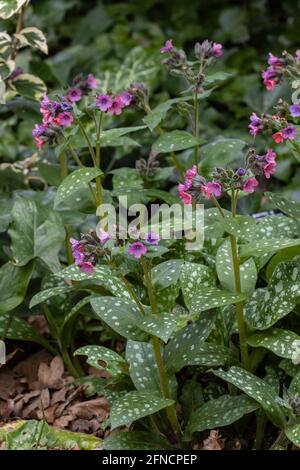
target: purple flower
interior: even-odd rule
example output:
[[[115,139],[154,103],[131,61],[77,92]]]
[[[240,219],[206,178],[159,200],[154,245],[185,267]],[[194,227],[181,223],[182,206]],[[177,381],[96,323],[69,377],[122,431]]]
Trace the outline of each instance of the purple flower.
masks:
[[[201,186],[201,191],[204,192],[206,200],[207,199],[211,199],[212,196],[216,196],[217,197],[221,196],[222,192],[222,187],[220,183],[216,182],[207,182],[206,184]]]
[[[139,259],[140,259],[142,255],[143,255],[147,252],[147,248],[146,247],[142,242],[137,241],[130,244],[130,245],[128,249],[128,253],[132,255],[134,258]]]
[[[59,110],[61,109],[61,104],[59,102],[55,101],[52,104],[51,108],[51,112],[54,114]]]
[[[240,176],[244,176],[247,172],[248,171],[244,168],[240,168],[237,170],[237,174]]]
[[[256,179],[252,177],[245,180],[243,187],[243,191],[249,193],[253,193],[258,185],[258,183]]]
[[[223,48],[222,44],[216,43],[214,42],[212,46],[212,53],[214,56],[214,57],[218,58],[222,56],[223,53],[222,46]]]
[[[166,41],[163,47],[160,48],[160,52],[163,53],[167,53],[172,52],[173,48],[172,39],[170,39]]]
[[[298,49],[295,54],[296,59],[299,63],[300,61],[300,49]]]
[[[276,154],[270,147],[264,157],[264,160],[268,163],[274,162],[276,157]]]
[[[154,232],[150,231],[145,236],[145,242],[152,245],[158,245],[160,240],[160,235]]]
[[[255,126],[259,126],[261,123],[261,118],[259,118],[255,112],[253,112],[250,117],[250,123]]]
[[[270,66],[267,70],[263,71],[261,75],[264,80],[269,80],[275,78],[277,76],[277,72],[276,72],[275,68],[271,67]]]
[[[118,97],[116,97],[112,102],[111,106],[109,108],[109,113],[113,115],[120,115],[122,112],[123,107],[124,107],[122,102],[120,98]]]
[[[80,266],[80,271],[89,275],[92,275],[94,271],[94,268],[92,263],[87,261],[83,262],[82,262]]]
[[[284,64],[284,60],[276,56],[271,53],[269,53],[268,63],[270,66],[277,67],[282,67]]]
[[[103,246],[110,238],[109,233],[102,229],[101,228],[98,234],[98,237],[100,241],[100,244]]]
[[[268,179],[270,179],[271,175],[275,174],[276,170],[276,162],[274,161],[270,161],[270,162],[266,164],[263,168],[264,176]]]
[[[287,139],[294,140],[297,134],[297,131],[295,127],[291,125],[288,125],[287,127],[282,130],[282,132],[284,139]]]
[[[44,95],[41,100],[40,103],[41,109],[48,110],[51,106],[52,102],[51,101],[48,97],[47,95]]]
[[[80,101],[80,100],[82,96],[82,92],[80,88],[74,87],[72,88],[70,88],[67,95],[67,99],[71,102],[76,102]]]
[[[300,117],[300,104],[294,104],[289,106],[289,110],[292,117]]]
[[[84,261],[84,247],[78,240],[71,238],[70,237],[70,241],[72,248],[72,255],[74,259],[75,263],[75,264],[80,266]]]
[[[58,116],[59,122],[62,127],[70,127],[72,124],[74,120],[72,115],[70,112],[66,111],[61,113]]]
[[[132,94],[126,91],[125,91],[121,93],[120,94],[118,97],[123,104],[125,106],[129,106],[132,100]]]
[[[32,136],[34,137],[38,137],[42,136],[46,129],[46,126],[37,124],[35,124],[34,129],[32,131]]]
[[[255,137],[260,131],[260,128],[251,124],[249,124],[248,127],[250,134]]]
[[[86,80],[86,86],[91,89],[96,89],[98,85],[97,79],[95,77],[92,73],[89,73]]]
[[[65,111],[70,110],[72,108],[70,104],[66,102],[62,102],[60,105],[62,110]]]
[[[111,106],[113,101],[109,95],[99,95],[96,102],[96,106],[99,107],[102,112],[106,112]]]

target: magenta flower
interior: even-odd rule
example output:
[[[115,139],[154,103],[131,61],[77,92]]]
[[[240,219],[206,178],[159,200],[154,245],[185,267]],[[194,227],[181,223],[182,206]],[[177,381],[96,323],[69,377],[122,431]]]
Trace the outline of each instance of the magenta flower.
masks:
[[[276,162],[274,161],[270,161],[270,162],[266,164],[263,168],[264,175],[268,180],[274,173],[275,175],[276,169]]]
[[[268,163],[274,162],[276,157],[276,153],[270,148],[269,148],[265,156],[264,155],[264,160]]]
[[[276,56],[271,53],[269,53],[268,64],[273,67],[282,67],[284,64],[284,60]]]
[[[221,187],[220,183],[214,182],[209,182],[204,185],[201,186],[201,191],[204,192],[205,196],[206,199],[210,199],[213,195],[217,197],[221,196],[222,192],[222,185]]]
[[[128,249],[128,253],[132,255],[134,258],[139,259],[140,259],[142,255],[143,255],[147,252],[147,248],[146,247],[142,242],[137,241],[130,244],[130,245]]]
[[[121,98],[116,97],[112,102],[112,103],[108,110],[110,114],[115,115],[120,115],[122,112],[123,106],[124,108],[122,101],[119,99]]]
[[[158,245],[160,240],[160,235],[154,232],[150,231],[145,236],[145,242],[152,245]]]
[[[163,53],[169,53],[173,51],[173,46],[172,39],[170,39],[166,41],[163,47],[160,48],[160,52]]]
[[[109,233],[102,229],[100,229],[100,233],[98,235],[100,242],[101,245],[103,246],[110,238]]]
[[[243,185],[243,191],[249,193],[253,193],[258,185],[258,181],[254,178],[252,177],[247,179],[246,179]]]
[[[255,137],[260,131],[261,120],[262,119],[258,117],[256,113],[253,112],[250,117],[250,123],[248,126],[249,131],[251,135]]]
[[[96,106],[99,107],[102,112],[106,112],[111,106],[113,101],[109,95],[99,95],[96,102]]]
[[[42,110],[48,110],[51,106],[52,102],[51,101],[48,97],[47,95],[44,95],[41,100],[40,103],[40,110],[42,113]]]
[[[72,88],[70,88],[67,95],[67,99],[71,102],[76,102],[80,101],[80,100],[82,96],[82,92],[80,88],[74,87]]]
[[[214,57],[218,58],[222,56],[223,52],[223,49],[222,51],[223,46],[221,44],[217,43],[214,42],[212,46],[212,52],[214,56]]]
[[[89,73],[86,80],[86,86],[91,89],[96,89],[98,85],[97,79],[95,77],[92,73]]]
[[[261,75],[264,80],[270,80],[276,77],[277,76],[277,72],[276,72],[275,68],[271,67],[270,66],[267,70],[263,71]]]
[[[81,263],[80,267],[80,271],[89,275],[92,275],[94,271],[94,268],[92,263],[88,261],[85,261]]]
[[[292,117],[300,117],[300,104],[294,104],[289,106],[289,110]]]
[[[186,205],[192,204],[192,195],[184,191],[183,191],[179,193],[179,196],[182,200],[183,204],[188,204]]]
[[[70,241],[72,248],[72,255],[74,259],[75,263],[75,264],[80,266],[84,261],[84,247],[78,240],[71,238],[70,237]]]
[[[263,82],[268,92],[269,91],[273,91],[275,87],[276,83],[275,80],[269,79],[265,79],[264,82]]]
[[[185,174],[186,179],[190,179],[196,176],[197,176],[198,170],[196,165],[193,165],[193,167],[187,170]]]
[[[295,127],[291,125],[288,125],[287,127],[282,130],[282,134],[285,140],[286,139],[294,140],[297,134],[297,131]]]
[[[296,59],[299,63],[300,61],[300,49],[298,49],[295,54]]]
[[[39,151],[40,150],[41,150],[43,146],[44,146],[46,142],[44,140],[39,137],[35,137],[34,139],[36,143],[36,145]]]
[[[74,120],[72,115],[70,112],[66,111],[65,112],[59,113],[58,117],[60,125],[63,127],[70,127],[72,124]]]
[[[46,129],[46,126],[41,124],[42,125],[36,124],[35,125],[32,131],[32,136],[34,137],[38,137],[42,136]]]
[[[124,106],[129,106],[131,102],[133,97],[132,94],[126,91],[125,91],[116,97],[116,99],[119,99],[123,105]]]

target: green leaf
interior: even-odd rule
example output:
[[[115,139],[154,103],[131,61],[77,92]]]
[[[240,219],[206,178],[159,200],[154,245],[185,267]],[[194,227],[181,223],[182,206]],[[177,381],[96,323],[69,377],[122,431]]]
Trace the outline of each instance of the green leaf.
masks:
[[[64,279],[68,279],[74,281],[88,281],[104,287],[115,295],[119,297],[130,298],[130,295],[127,290],[125,285],[122,281],[109,266],[103,265],[99,265],[95,266],[93,274],[91,275],[81,272],[77,265],[74,264],[54,274],[58,277]]]
[[[293,200],[288,200],[277,194],[269,192],[267,192],[266,195],[273,204],[283,212],[289,216],[294,218],[298,220],[300,220],[300,203]]]
[[[173,404],[173,400],[163,398],[151,392],[132,391],[114,402],[112,407],[110,416],[111,424],[111,430],[123,425],[128,426],[133,422],[139,419],[157,412]]]
[[[191,98],[187,97],[179,97],[181,98],[176,98],[168,100],[160,104],[153,109],[151,111],[143,120],[146,124],[150,130],[152,132],[160,123],[166,116],[168,111],[177,103],[186,102]]]
[[[15,34],[15,36],[18,40],[21,46],[30,46],[38,49],[44,53],[44,54],[48,54],[48,48],[46,38],[42,31],[35,27],[25,27],[27,28],[23,28],[20,32]]]
[[[147,127],[144,125],[140,126],[136,126],[119,128],[106,130],[102,132],[101,137],[101,146],[105,147],[108,146],[115,146],[115,142],[117,141],[123,136],[130,133],[145,129]]]
[[[245,318],[248,324],[256,329],[263,330],[267,329],[292,311],[297,303],[297,299],[300,294],[300,277],[299,260],[295,259],[290,261],[280,263],[276,268],[269,283],[268,287],[256,289],[245,306]]]
[[[19,341],[27,341],[36,343],[41,345],[45,348],[53,353],[53,351],[46,340],[34,329],[29,325],[26,321],[11,315],[9,313],[0,316],[0,335],[2,338],[4,334],[6,339],[11,339]]]
[[[237,139],[229,139],[225,138],[216,141],[205,145],[201,147],[201,162],[199,167],[200,175],[202,171],[209,172],[215,167],[227,165],[234,161],[239,159],[243,155],[242,151],[246,145],[244,141]]]
[[[0,315],[10,311],[17,307],[23,300],[25,296],[27,289],[28,285],[30,281],[33,269],[33,263],[30,263],[23,267],[19,267],[14,265],[9,261],[0,268],[0,296],[1,300],[0,305]]]
[[[285,431],[285,433],[288,438],[292,443],[298,447],[300,447],[300,424],[298,423],[294,424],[289,425]]]
[[[153,349],[151,343],[140,342],[128,340],[126,347],[126,359],[129,364],[129,374],[137,390],[152,390],[158,393],[161,393],[159,376],[158,371],[153,353]]]
[[[47,289],[40,292],[33,296],[30,302],[29,308],[30,307],[31,308],[37,305],[42,302],[47,302],[50,298],[69,293],[70,292],[74,290],[73,286],[66,285],[64,286],[60,286]]]
[[[234,294],[225,290],[221,290],[215,287],[205,287],[197,289],[197,296],[191,301],[189,309],[192,314],[215,308],[233,304],[243,301],[245,298],[245,294]]]
[[[285,238],[292,238],[296,237],[299,233],[300,229],[300,222],[292,218],[281,215],[274,216],[267,216],[257,222],[255,231],[254,238],[258,240],[264,239]]]
[[[272,329],[263,332],[259,332],[252,335],[247,339],[248,344],[253,347],[262,347],[267,349],[271,351],[278,356],[283,358],[287,358],[292,359],[293,349],[292,343],[296,340],[300,340],[300,338],[297,334],[292,331],[282,329],[274,328],[270,328]]]
[[[26,2],[28,0],[1,0],[0,3],[0,18],[5,19],[7,19],[14,15]]]
[[[34,100],[39,101],[47,92],[47,88],[44,82],[40,78],[30,74],[24,73],[17,76],[13,81],[13,85],[17,92],[21,95]]]
[[[165,288],[161,289],[156,286],[154,290],[154,293],[156,305],[158,312],[167,312],[172,311],[175,305],[177,297],[178,297],[180,287],[178,282],[175,284],[173,284]]]
[[[195,263],[185,262],[181,269],[180,278],[180,283],[185,303],[189,309],[191,308],[196,299],[200,294],[198,293],[203,291],[203,289],[208,288],[212,286],[214,282],[214,274],[211,268],[204,265]]]
[[[102,346],[94,345],[79,348],[75,351],[74,355],[82,355],[87,356],[87,363],[92,366],[99,370],[105,370],[115,377],[122,375],[126,369],[126,362],[123,357],[118,354],[114,351],[108,348]],[[103,367],[99,361],[104,362],[105,366]]]
[[[85,305],[90,303],[91,296],[87,296],[82,299],[68,312],[64,318],[62,323],[60,332],[61,342],[64,347],[69,347],[73,340],[74,331],[73,329],[73,325],[81,310]]]
[[[97,318],[99,318],[106,323],[115,331],[126,338],[143,341],[147,339],[148,335],[138,327],[138,325],[142,319],[141,314],[135,303],[130,300],[116,297],[95,297],[90,301]]]
[[[117,434],[111,435],[103,441],[102,449],[106,450],[171,450],[175,448],[165,439],[161,436],[144,431],[131,431],[129,432],[121,432]]]
[[[238,215],[232,218],[231,214],[226,214],[225,218],[221,219],[224,226],[225,231],[230,234],[234,235],[238,238],[242,238],[248,240],[252,240],[256,229],[256,222],[254,218],[249,216],[244,216]]]
[[[210,429],[216,429],[220,427],[227,426],[242,418],[246,414],[253,412],[258,408],[258,404],[246,395],[230,396],[232,395],[223,395],[218,398],[208,401],[200,408],[192,413],[186,429],[185,431],[184,440],[190,440],[194,432],[198,432]]]
[[[252,256],[257,257],[269,253],[276,252],[283,249],[288,247],[300,245],[300,238],[296,239],[274,239],[266,239],[256,240],[248,244],[242,245],[240,251],[240,255],[242,259],[244,259]]]
[[[235,281],[231,248],[231,244],[230,239],[226,239],[223,243],[219,248],[217,252],[216,259],[216,269],[218,277],[223,288],[235,293]],[[252,292],[255,288],[257,279],[257,271],[255,263],[253,259],[254,258],[250,258],[240,265],[241,289],[242,293],[248,294]]]
[[[166,153],[183,150],[200,145],[204,142],[202,139],[197,139],[191,134],[185,131],[176,130],[164,133],[156,140],[152,146],[152,151],[156,153]]]
[[[18,197],[15,202],[12,211],[12,222],[8,232],[11,238],[12,242],[11,246],[14,259],[18,266],[23,266],[33,259],[38,258],[44,262],[50,270],[57,271],[60,267],[58,254],[65,239],[65,231],[60,217],[58,213],[43,206],[38,207],[34,200]]]
[[[180,276],[182,267],[185,260],[179,259],[174,259],[167,261],[163,262],[156,266],[152,270],[152,280],[153,284],[165,288],[177,282]]]
[[[277,395],[273,388],[267,383],[253,374],[236,366],[233,366],[226,372],[220,369],[213,371],[216,376],[234,385],[260,404],[273,424],[281,428],[285,427],[285,414],[282,407],[285,406],[285,402],[279,397]]]
[[[176,329],[178,320],[178,316],[168,312],[163,312],[156,315],[147,316],[145,319],[140,319],[138,324],[139,328],[153,336],[155,336],[161,339],[166,343],[167,343],[174,330]]]
[[[102,175],[102,170],[95,168],[91,168],[85,167],[87,168],[81,168],[73,172],[66,177],[60,185],[57,191],[55,198],[55,206],[57,206],[66,199],[74,195],[79,188],[86,185],[98,176]]]

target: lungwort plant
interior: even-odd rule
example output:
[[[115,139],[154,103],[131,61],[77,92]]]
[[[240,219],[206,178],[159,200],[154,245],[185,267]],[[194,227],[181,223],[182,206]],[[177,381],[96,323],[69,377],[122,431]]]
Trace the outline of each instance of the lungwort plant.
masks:
[[[238,212],[245,199],[256,196],[276,172],[276,153],[271,147],[259,153],[242,140],[227,137],[207,143],[201,134],[201,104],[228,75],[217,70],[223,53],[221,44],[206,41],[195,45],[193,58],[167,40],[162,49],[163,65],[185,85],[182,95],[152,106],[148,84],[134,82],[126,88],[114,89],[91,74],[77,76],[67,89],[42,98],[40,103],[41,119],[32,132],[41,157],[46,161],[49,149],[54,148],[60,167],[57,191],[41,202],[19,196],[14,202],[10,227],[12,261],[0,269],[7,271],[1,289],[11,289],[10,280],[20,278],[14,293],[2,303],[0,327],[7,337],[40,342],[49,350],[60,351],[70,372],[96,392],[106,396],[112,409],[105,427],[115,430],[103,443],[104,449],[162,449],[191,448],[210,430],[219,428],[224,436],[233,422],[235,435],[250,448],[286,448],[290,442],[300,446],[299,398],[300,394],[300,328],[298,299],[300,295],[300,204],[270,192],[265,193],[270,207],[280,209],[279,214],[258,218]],[[276,116],[251,117],[250,131],[252,135],[271,128],[276,143],[280,134],[298,149],[294,138],[299,105],[279,102]],[[32,297],[30,307],[44,311],[52,337],[50,341],[36,335],[24,321],[10,314],[22,301],[33,272],[42,277],[41,290]],[[172,203],[180,208],[189,207],[192,221],[201,216],[199,205],[204,204],[204,243],[191,251],[191,225],[185,230],[186,239],[178,235],[176,211],[170,214]],[[272,72],[263,77],[269,90],[287,74],[288,78],[299,73],[299,58],[286,54],[282,60],[270,56]],[[183,124],[180,129],[165,129],[170,111],[178,113]],[[136,155],[136,167],[112,168],[126,154]],[[84,377],[84,362],[105,373],[105,378]],[[163,202],[162,220],[148,210],[153,202]],[[144,145],[151,145],[147,155],[131,135],[140,136]],[[122,127],[124,114],[135,125]],[[107,163],[106,156],[124,151]],[[56,165],[48,163],[50,173]],[[133,210],[128,216],[126,204]],[[111,224],[111,212],[116,217]]]

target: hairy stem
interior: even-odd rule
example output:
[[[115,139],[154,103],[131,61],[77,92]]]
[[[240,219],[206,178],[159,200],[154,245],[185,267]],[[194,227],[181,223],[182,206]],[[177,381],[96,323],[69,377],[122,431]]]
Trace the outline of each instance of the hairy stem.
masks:
[[[65,224],[65,233],[66,231],[65,243],[66,253],[68,265],[69,265],[73,264],[73,260],[72,251],[70,240],[71,234],[71,225],[69,224]],[[68,163],[67,156],[65,152],[62,152],[60,156],[60,167],[61,179],[64,180],[68,174]]]
[[[97,122],[96,131],[96,147],[95,162],[95,166],[97,169],[101,169],[101,144],[100,140],[101,136],[101,132],[103,123],[104,114],[105,113],[101,112],[99,120],[99,122],[95,119],[96,124]],[[98,206],[102,205],[103,201],[103,191],[101,179],[101,175],[99,175],[96,179],[97,206],[98,204]]]
[[[194,98],[194,135],[197,139],[199,136],[199,111],[200,105],[197,92],[196,91]],[[199,160],[199,145],[197,144],[194,149],[194,163],[198,168]]]

